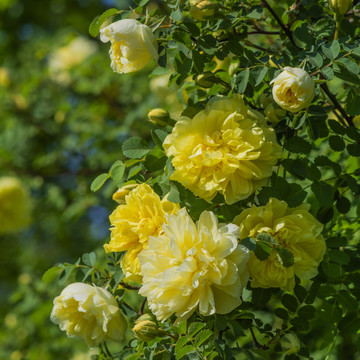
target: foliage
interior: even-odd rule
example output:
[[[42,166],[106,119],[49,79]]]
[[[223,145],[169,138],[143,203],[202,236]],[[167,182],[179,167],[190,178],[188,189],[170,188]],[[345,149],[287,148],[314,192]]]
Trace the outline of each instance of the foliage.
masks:
[[[93,242],[106,237],[107,217],[113,207],[108,200],[115,189],[130,183],[148,183],[158,195],[187,208],[195,221],[205,209],[213,211],[222,222],[230,223],[243,210],[254,205],[265,205],[271,197],[286,201],[289,207],[296,207],[305,202],[311,205],[311,213],[322,223],[327,249],[316,276],[310,280],[297,279],[293,291],[285,292],[277,288],[252,288],[250,281],[242,296],[242,304],[227,315],[204,316],[196,312],[184,322],[174,325],[175,317],[157,325],[162,334],[149,341],[134,339],[131,331],[123,344],[102,344],[93,359],[317,359],[356,358],[360,356],[358,337],[360,322],[358,311],[360,295],[359,252],[360,134],[355,118],[360,115],[359,98],[360,70],[359,5],[355,5],[342,19],[335,18],[326,1],[212,1],[217,10],[198,20],[191,15],[191,1],[155,1],[137,0],[131,10],[97,9],[88,14],[89,18],[98,16],[90,26],[90,33],[96,36],[103,22],[119,20],[130,15],[153,28],[158,39],[160,59],[150,74],[151,79],[169,76],[169,93],[177,89],[176,99],[159,100],[149,90],[148,67],[138,74],[120,75],[112,73],[104,44],[90,57],[71,70],[71,84],[59,85],[45,73],[43,64],[54,47],[44,33],[20,44],[23,55],[14,62],[7,56],[4,65],[10,73],[11,85],[0,87],[3,130],[0,135],[0,174],[16,174],[24,179],[32,191],[35,204],[34,217],[40,220],[22,234],[3,237],[1,248],[7,266],[1,270],[9,282],[3,291],[14,292],[4,312],[11,306],[16,317],[24,318],[31,314],[31,322],[26,322],[26,332],[16,349],[7,339],[5,331],[1,332],[0,343],[4,343],[4,357],[18,349],[25,358],[34,358],[44,351],[43,359],[74,354],[74,349],[61,338],[49,346],[55,329],[48,321],[41,334],[35,332],[51,309],[49,301],[43,301],[45,287],[40,281],[21,283],[15,291],[10,284],[20,273],[36,277],[53,263],[59,263],[45,273],[43,280],[53,288],[52,294],[70,282],[81,281],[105,287],[115,295],[121,309],[133,326],[137,316],[149,311],[135,283],[125,281],[120,265],[122,253],[107,254]],[[160,129],[144,121],[148,110],[160,105],[168,109],[174,120],[178,120],[170,103],[180,102],[182,115],[193,118],[213,95],[242,94],[248,107],[265,113],[264,96],[271,97],[271,82],[285,66],[303,68],[315,81],[315,97],[310,106],[294,113],[287,112],[273,124],[283,155],[265,186],[246,199],[228,206],[220,194],[209,202],[198,198],[181,184],[170,179],[174,169],[163,148],[164,139],[172,130],[172,122]],[[276,251],[284,267],[293,267],[294,255],[270,236],[239,239],[261,262],[268,258],[272,250]],[[280,345],[281,337],[290,332],[296,334],[301,344],[298,353],[285,354]],[[6,325],[14,333],[20,329],[7,314]],[[40,256],[35,264],[28,265],[35,255]],[[34,345],[37,336],[44,345]],[[79,23],[84,22],[84,14],[80,14]]]

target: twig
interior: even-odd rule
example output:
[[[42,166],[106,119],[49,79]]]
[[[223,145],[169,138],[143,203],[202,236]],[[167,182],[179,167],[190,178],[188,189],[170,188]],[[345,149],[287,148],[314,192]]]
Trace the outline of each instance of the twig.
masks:
[[[263,5],[267,8],[277,22],[283,30],[291,42],[295,47],[299,47],[295,44],[291,30],[286,26],[284,24],[279,17],[266,0],[262,0]]]
[[[120,285],[126,289],[133,290],[139,290],[140,288],[141,287],[132,286],[121,281],[119,284]]]
[[[346,120],[349,125],[350,126],[354,127],[354,125],[351,117],[347,114],[343,108],[337,100],[335,95],[331,93],[326,83],[324,83],[320,85],[321,88],[329,98],[332,102],[335,108],[341,113],[342,117]],[[343,125],[345,125],[346,127],[346,125],[342,120]]]
[[[277,52],[267,49],[266,49],[247,40],[245,40],[244,43],[249,46],[255,48],[264,52],[273,53],[271,54],[276,54]]]

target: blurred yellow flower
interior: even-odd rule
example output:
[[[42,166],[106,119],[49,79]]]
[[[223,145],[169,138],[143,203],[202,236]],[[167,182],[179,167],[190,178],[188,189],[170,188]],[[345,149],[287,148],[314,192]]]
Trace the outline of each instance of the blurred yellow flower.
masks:
[[[125,274],[126,278],[141,282],[141,276],[139,262],[137,257],[141,250],[147,246],[149,236],[159,236],[162,232],[162,226],[166,221],[165,215],[176,212],[180,206],[165,199],[161,200],[148,184],[140,184],[125,196],[125,204],[118,206],[110,216],[111,228],[111,238],[110,243],[104,246],[106,252],[118,252],[127,251],[121,262],[121,266]]]
[[[20,180],[14,177],[0,177],[0,233],[10,233],[18,231],[30,224],[31,220],[31,200],[29,194],[20,181]]]
[[[111,62],[111,66],[114,72],[121,73],[128,73],[140,70],[148,64],[153,58],[156,62],[158,58],[157,45],[157,40],[149,27],[133,19],[124,19],[113,23],[101,29],[100,30],[100,39],[104,42],[111,42],[110,54]]]
[[[82,63],[85,59],[89,57],[96,52],[97,48],[96,42],[83,37],[76,37],[67,45],[60,48],[56,50],[50,55],[49,64],[49,70],[51,78],[55,81],[61,84],[66,85],[71,81],[69,70],[78,65]]]
[[[301,279],[312,279],[318,272],[318,265],[322,261],[326,248],[325,242],[321,233],[323,225],[314,218],[308,211],[310,207],[307,203],[295,208],[289,208],[286,202],[274,198],[270,198],[269,202],[264,206],[257,207],[253,205],[252,207],[243,211],[234,219],[234,223],[240,226],[240,239],[248,237],[256,238],[259,233],[265,233],[271,236],[276,240],[278,244],[291,251],[295,261],[293,266],[288,267],[284,267],[281,263],[275,250],[272,251],[267,259],[262,261],[258,259],[251,251],[248,268],[251,279],[251,286],[267,288],[272,287],[279,287],[284,290],[291,291],[295,284],[294,274]]]
[[[164,234],[157,237],[149,237],[149,246],[140,253],[139,258],[143,280],[143,285],[139,291],[141,295],[146,296],[151,310],[158,320],[164,321],[175,313],[178,323],[187,318],[198,308],[201,315],[211,315],[215,313],[224,314],[228,313],[241,304],[240,296],[248,280],[248,274],[246,268],[249,254],[246,248],[237,243],[238,227],[233,224],[219,224],[215,215],[211,212],[204,211],[195,225],[184,207],[175,214],[169,215],[167,224],[163,225]]]
[[[259,112],[247,109],[240,95],[235,95],[231,98],[214,97],[208,103],[205,109],[196,114],[193,119],[182,117],[176,124],[171,134],[166,137],[163,146],[168,157],[173,156],[172,163],[175,169],[170,179],[179,182],[198,196],[210,202],[219,193],[224,195],[226,203],[231,204],[248,197],[266,183],[272,172],[272,168],[280,157],[282,148],[277,144],[274,130],[266,125],[265,118]]]
[[[299,68],[285,67],[283,72],[282,72],[274,79],[269,83],[273,85],[272,93],[275,101],[282,108],[291,112],[297,112],[309,106],[313,99],[315,94],[315,85],[314,81],[307,72]]]
[[[127,326],[127,322],[121,312],[113,295],[103,288],[82,283],[73,283],[66,287],[59,296],[54,299],[54,306],[51,313],[51,319],[54,323],[59,325],[60,329],[66,332],[69,337],[79,337],[84,339],[90,347],[98,345],[102,342],[110,340],[115,341],[121,341]]]

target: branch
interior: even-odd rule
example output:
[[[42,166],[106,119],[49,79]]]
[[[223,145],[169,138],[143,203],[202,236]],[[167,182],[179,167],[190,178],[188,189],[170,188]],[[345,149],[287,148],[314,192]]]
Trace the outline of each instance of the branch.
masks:
[[[295,44],[291,30],[286,26],[284,24],[279,17],[266,0],[262,0],[263,5],[267,8],[277,22],[283,30],[293,45],[298,48],[299,47]]]
[[[354,127],[354,125],[351,117],[347,114],[343,108],[337,100],[335,95],[331,93],[326,83],[324,83],[320,85],[321,88],[325,93],[331,101],[336,109],[341,113],[342,117],[346,120],[349,125],[350,126]]]

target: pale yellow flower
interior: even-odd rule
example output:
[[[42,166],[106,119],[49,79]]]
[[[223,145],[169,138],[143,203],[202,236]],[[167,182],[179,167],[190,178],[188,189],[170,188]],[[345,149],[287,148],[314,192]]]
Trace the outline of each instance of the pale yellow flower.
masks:
[[[100,39],[104,42],[111,42],[110,54],[111,62],[111,66],[114,72],[121,73],[130,73],[144,68],[153,58],[156,62],[158,58],[157,45],[157,40],[149,27],[133,19],[124,19],[113,23],[101,29],[100,30]]]
[[[69,337],[79,337],[84,339],[90,347],[98,345],[102,342],[110,340],[115,341],[121,341],[124,333],[127,327],[127,323],[119,308],[117,303],[113,295],[103,288],[82,283],[73,283],[66,287],[59,296],[54,299],[54,306],[51,313],[51,319],[54,323],[59,325],[60,329],[66,332]]]
[[[20,181],[20,180],[14,177],[2,177],[0,180],[0,233],[11,233],[16,232],[29,225],[31,221],[31,199],[29,193]]]
[[[287,203],[274,198],[270,198],[269,202],[264,206],[257,207],[253,205],[252,207],[243,211],[233,220],[240,228],[240,239],[248,237],[256,238],[257,234],[264,233],[269,234],[276,240],[278,244],[290,250],[294,257],[294,265],[285,268],[281,263],[274,248],[266,260],[261,261],[251,252],[248,266],[251,279],[252,277],[251,286],[267,288],[272,287],[280,287],[281,289],[291,291],[295,284],[294,274],[301,279],[312,279],[318,272],[317,267],[322,260],[326,249],[325,241],[321,233],[323,225],[312,216],[308,211],[310,207],[307,203],[295,208],[288,207]]]
[[[313,99],[315,94],[315,85],[314,81],[307,72],[299,68],[285,67],[283,72],[282,72],[274,79],[269,83],[273,85],[272,93],[275,101],[280,107],[291,112],[297,112],[309,106]]]
[[[127,278],[141,282],[141,276],[139,262],[137,257],[141,250],[147,246],[149,236],[159,236],[162,232],[162,226],[166,221],[166,214],[173,213],[179,209],[179,205],[171,202],[165,198],[161,200],[148,184],[140,184],[125,196],[125,204],[118,206],[110,216],[111,228],[111,238],[110,243],[104,246],[106,252],[118,252],[127,251],[121,261],[121,266]]]
[[[198,308],[201,315],[211,315],[215,313],[224,314],[228,313],[241,304],[240,296],[248,280],[248,274],[246,268],[249,254],[247,249],[237,243],[238,227],[233,224],[219,224],[215,215],[211,212],[204,211],[195,225],[184,207],[176,213],[168,217],[168,223],[163,225],[164,234],[158,237],[149,237],[149,246],[140,253],[139,258],[143,280],[143,285],[138,292],[147,298],[149,307],[158,320],[164,321],[175,313],[178,323],[187,318]]]
[[[168,135],[163,144],[167,156],[173,156],[172,163],[175,169],[170,179],[179,182],[198,196],[210,202],[219,193],[224,195],[226,203],[231,204],[248,197],[266,183],[272,172],[272,168],[280,157],[282,148],[277,144],[274,130],[266,125],[265,119],[259,112],[247,109],[240,95],[235,95],[231,98],[217,97],[210,100],[204,110],[195,115],[193,119],[182,116],[173,129],[172,134]]]
[[[86,59],[95,53],[97,49],[97,45],[94,41],[87,39],[83,37],[76,37],[67,45],[57,49],[50,55],[49,64],[49,70],[51,78],[55,81],[61,84],[67,85],[71,80],[69,70],[82,63]]]

